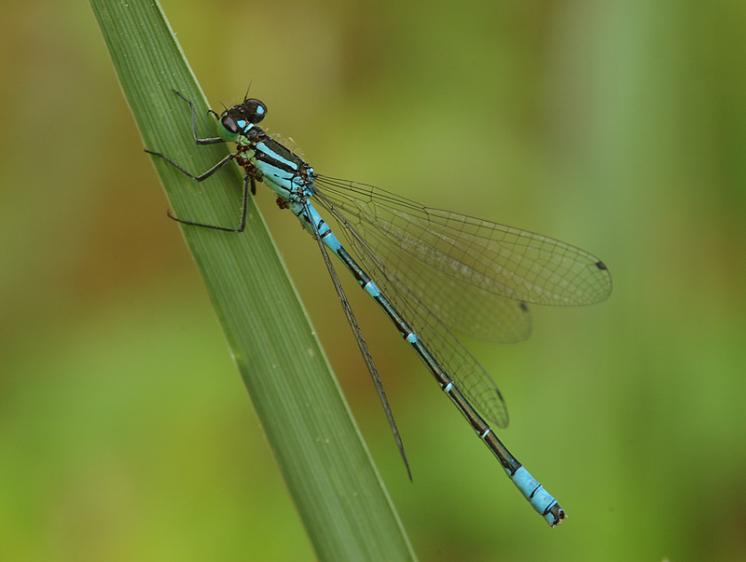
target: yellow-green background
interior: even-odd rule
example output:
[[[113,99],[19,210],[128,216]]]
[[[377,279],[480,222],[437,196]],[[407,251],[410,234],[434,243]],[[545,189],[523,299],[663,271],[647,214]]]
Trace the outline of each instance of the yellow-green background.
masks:
[[[551,234],[599,253],[614,274],[615,290],[609,302],[589,309],[535,310],[534,337],[517,347],[468,343],[498,380],[511,406],[512,424],[504,439],[569,511],[567,524],[550,531],[525,503],[382,315],[357,291],[352,296],[392,397],[414,470],[414,484],[408,481],[316,250],[289,214],[279,212],[265,190],[258,196],[411,539],[422,561],[649,560],[742,560],[746,558],[745,338],[746,82],[746,4],[735,0],[710,2],[466,1],[454,3],[162,1],[206,94],[217,108],[241,98],[248,84],[269,106],[268,128],[293,138],[318,170],[384,185],[420,200]],[[165,218],[166,203],[115,79],[101,36],[86,2],[5,2],[0,29],[0,555],[2,561],[165,561],[310,560],[314,557],[177,228]]]

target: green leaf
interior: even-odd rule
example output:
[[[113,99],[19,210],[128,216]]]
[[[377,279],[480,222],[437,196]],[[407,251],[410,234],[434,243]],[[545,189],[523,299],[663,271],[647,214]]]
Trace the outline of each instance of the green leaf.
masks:
[[[259,212],[252,203],[247,230],[241,235],[185,226],[183,235],[202,275],[240,371],[316,553],[321,560],[370,560],[391,562],[416,558],[335,380],[306,315]],[[187,105],[171,91],[180,91],[197,104],[199,130],[206,136],[214,136],[214,122],[206,115],[207,103],[158,3],[144,0],[91,0],[126,98],[147,147],[165,153],[195,172],[205,170],[228,152],[224,145],[198,147],[192,142]],[[176,216],[213,224],[238,225],[241,176],[232,164],[202,184],[196,184],[161,161],[154,162]]]

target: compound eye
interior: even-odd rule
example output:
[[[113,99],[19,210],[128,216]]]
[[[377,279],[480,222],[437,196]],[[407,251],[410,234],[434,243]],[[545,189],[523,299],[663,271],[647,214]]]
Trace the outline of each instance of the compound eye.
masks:
[[[257,99],[251,99],[244,100],[243,107],[247,120],[253,124],[257,124],[263,120],[267,113],[267,109],[264,103]]]
[[[229,115],[225,115],[221,120],[222,125],[231,133],[239,133],[239,128],[235,120]]]

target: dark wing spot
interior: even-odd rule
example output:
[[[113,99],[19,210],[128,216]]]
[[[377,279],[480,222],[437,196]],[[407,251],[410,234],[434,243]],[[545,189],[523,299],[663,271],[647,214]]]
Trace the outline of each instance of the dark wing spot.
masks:
[[[520,302],[519,304],[519,308],[524,312],[528,312],[529,309],[527,303],[523,302]]]
[[[596,267],[600,270],[607,270],[607,267],[605,263],[599,260],[595,263]]]

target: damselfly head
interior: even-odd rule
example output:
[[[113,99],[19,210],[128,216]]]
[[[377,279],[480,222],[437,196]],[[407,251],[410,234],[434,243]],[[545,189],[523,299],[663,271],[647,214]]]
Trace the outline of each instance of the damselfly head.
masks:
[[[230,132],[236,134],[244,133],[254,125],[262,121],[268,110],[262,101],[251,98],[245,99],[242,103],[232,106],[221,113],[220,120],[223,126]]]

